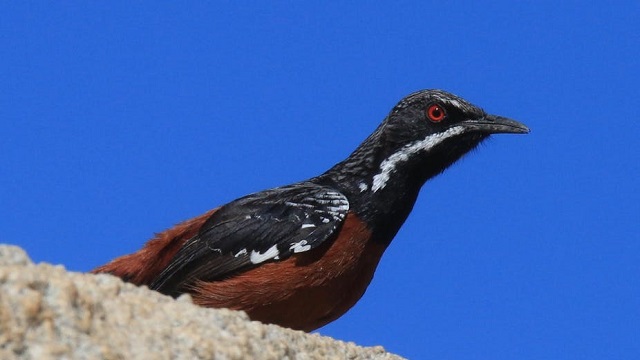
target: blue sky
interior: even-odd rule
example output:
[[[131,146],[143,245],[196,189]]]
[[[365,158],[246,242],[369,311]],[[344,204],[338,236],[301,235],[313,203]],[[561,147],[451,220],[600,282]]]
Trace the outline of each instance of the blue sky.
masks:
[[[151,2],[15,2],[0,4],[0,205],[0,242],[21,245],[37,261],[60,263],[74,271],[86,271],[117,256],[137,250],[153,233],[245,194],[315,176],[348,155],[374,128],[401,97],[420,88],[440,88],[451,91],[494,113],[518,119],[533,129],[530,135],[498,135],[425,186],[411,216],[385,254],[372,283],[362,300],[342,318],[318,331],[322,334],[364,345],[378,345],[409,358],[482,359],[636,359],[640,357],[640,166],[638,85],[640,78],[640,2],[631,1],[603,4],[592,2],[381,2],[322,3],[321,2],[265,2],[161,3]]]

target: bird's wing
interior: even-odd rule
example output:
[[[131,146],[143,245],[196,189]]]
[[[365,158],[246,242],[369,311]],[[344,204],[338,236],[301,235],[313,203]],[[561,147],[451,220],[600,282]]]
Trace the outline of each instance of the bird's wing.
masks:
[[[349,202],[345,195],[333,189],[310,183],[303,183],[260,192],[234,201],[222,207],[209,218],[201,228],[198,235],[187,241],[174,257],[169,264],[151,284],[150,288],[175,297],[187,286],[197,280],[210,281],[221,279],[256,266],[266,261],[281,261],[296,253],[305,252],[315,248],[334,235],[344,221],[349,209]]]

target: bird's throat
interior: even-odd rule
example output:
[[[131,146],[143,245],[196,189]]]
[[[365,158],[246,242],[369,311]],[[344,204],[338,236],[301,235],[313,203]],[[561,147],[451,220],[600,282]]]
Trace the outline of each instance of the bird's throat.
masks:
[[[348,197],[352,209],[357,209],[357,215],[377,229],[373,232],[378,237],[378,241],[388,244],[405,221],[412,209],[421,188],[426,181],[442,172],[466,153],[477,146],[487,135],[465,133],[464,127],[456,126],[444,131],[432,134],[400,147],[395,147],[383,139],[384,133],[376,131],[347,158],[316,179],[325,184],[336,187]]]

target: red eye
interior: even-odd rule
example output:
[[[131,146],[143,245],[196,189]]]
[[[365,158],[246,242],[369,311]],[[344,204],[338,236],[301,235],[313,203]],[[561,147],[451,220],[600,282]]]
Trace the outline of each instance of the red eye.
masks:
[[[427,111],[427,115],[430,120],[437,123],[441,121],[445,118],[446,114],[445,110],[439,105],[435,104],[431,105],[430,105]]]

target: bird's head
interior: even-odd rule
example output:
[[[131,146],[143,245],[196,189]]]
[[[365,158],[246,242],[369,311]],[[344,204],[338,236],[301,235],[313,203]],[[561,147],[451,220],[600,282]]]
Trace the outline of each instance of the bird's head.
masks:
[[[379,170],[372,180],[372,190],[376,191],[384,188],[394,173],[403,172],[422,182],[439,173],[492,134],[501,133],[528,133],[529,129],[521,123],[504,117],[488,114],[482,109],[455,95],[439,90],[422,90],[409,95],[403,99],[395,106],[377,131],[376,142],[382,149],[382,156],[379,160]]]

